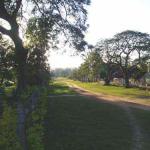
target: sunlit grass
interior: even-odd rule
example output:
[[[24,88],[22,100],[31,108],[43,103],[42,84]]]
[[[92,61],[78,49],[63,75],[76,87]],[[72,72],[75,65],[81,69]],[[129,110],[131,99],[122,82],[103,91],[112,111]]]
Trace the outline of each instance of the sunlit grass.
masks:
[[[56,97],[50,97],[49,100],[48,112],[46,117],[45,136],[45,149],[47,150],[51,149],[56,150],[64,149],[65,150],[122,150],[133,150],[133,131],[130,125],[129,119],[127,113],[121,108],[112,104],[102,103],[94,100],[94,98],[89,98],[77,95],[72,97],[61,97],[60,95],[66,93],[70,94],[73,92],[69,88],[66,83],[66,79],[62,79],[51,84],[51,89],[55,89],[51,93],[56,95]],[[135,109],[131,109],[136,118],[137,122],[140,126],[143,137],[142,142],[142,150],[149,150],[150,148],[149,140],[150,136],[150,126],[149,128],[150,120],[150,112],[142,110]],[[75,83],[78,85],[87,87],[91,88],[91,86],[96,89],[102,86],[103,91],[103,86],[95,83],[85,84],[68,80],[68,82]],[[121,87],[109,87],[105,86],[104,88],[107,89],[109,88],[110,91],[114,91],[119,88],[125,89]],[[139,89],[126,89],[132,91],[131,93]]]
[[[84,88],[93,92],[100,93],[108,95],[111,95],[123,97],[133,98],[137,98],[145,100],[149,100],[150,102],[150,91],[144,90],[142,90],[138,88],[127,88],[119,86],[115,86],[111,85],[109,86],[105,86],[101,84],[96,82],[92,83],[86,83],[78,81],[68,80],[62,80],[65,82],[69,82],[71,84],[75,84],[83,88]]]
[[[57,80],[50,83],[50,90],[49,94],[52,95],[59,95],[70,94],[68,95],[72,94],[75,94],[75,92],[69,88],[68,87],[66,83],[64,82],[59,81],[61,80]]]
[[[14,86],[5,87],[5,94],[8,96],[10,96],[15,88],[16,88],[15,84]]]

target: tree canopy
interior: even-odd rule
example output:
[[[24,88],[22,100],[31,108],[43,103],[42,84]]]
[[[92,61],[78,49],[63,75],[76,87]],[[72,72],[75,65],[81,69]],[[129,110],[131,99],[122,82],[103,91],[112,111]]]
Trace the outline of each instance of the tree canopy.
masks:
[[[105,84],[109,85],[111,80],[116,77],[117,78],[123,78],[125,86],[128,87],[130,86],[129,80],[132,78],[133,79],[138,80],[144,76],[144,75],[147,71],[147,62],[150,58],[150,36],[149,34],[136,31],[127,30],[113,36],[112,38],[108,39],[101,40],[94,46],[93,51],[88,56],[84,63],[79,67],[78,72],[73,75],[80,79],[84,75],[89,78],[90,76],[94,77],[96,74],[100,77],[97,79],[103,79],[105,82]],[[97,54],[99,55],[94,55]],[[100,57],[95,57],[98,56]]]
[[[10,29],[7,29],[6,26],[0,25],[0,33],[9,36],[12,40],[15,46],[15,59],[17,66],[17,80],[18,89],[24,89],[28,84],[28,77],[27,73],[28,67],[27,60],[28,54],[31,50],[31,48],[37,48],[44,51],[48,50],[46,49],[57,47],[59,42],[63,41],[63,43],[73,47],[79,50],[83,50],[87,44],[84,40],[84,34],[88,26],[86,23],[87,17],[87,7],[90,3],[90,0],[32,0],[1,0],[0,5],[0,19],[7,21],[10,25]],[[23,27],[25,35],[25,39],[20,37],[20,32]],[[45,54],[43,51],[43,56]]]

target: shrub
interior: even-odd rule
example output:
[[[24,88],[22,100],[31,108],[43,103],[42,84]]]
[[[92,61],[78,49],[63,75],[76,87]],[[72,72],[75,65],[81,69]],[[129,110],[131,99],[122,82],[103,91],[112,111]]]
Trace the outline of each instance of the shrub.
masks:
[[[27,137],[29,148],[31,150],[44,150],[44,141],[43,143],[44,135],[44,121],[45,115],[47,111],[47,90],[43,89],[39,89],[41,94],[40,94],[37,105],[36,106],[34,111],[29,115],[28,114],[27,123]]]
[[[20,146],[19,141],[16,133],[17,127],[17,114],[15,109],[13,108],[12,108],[5,103],[3,107],[3,112],[2,116],[0,120],[0,149],[3,150],[22,150],[21,145]]]

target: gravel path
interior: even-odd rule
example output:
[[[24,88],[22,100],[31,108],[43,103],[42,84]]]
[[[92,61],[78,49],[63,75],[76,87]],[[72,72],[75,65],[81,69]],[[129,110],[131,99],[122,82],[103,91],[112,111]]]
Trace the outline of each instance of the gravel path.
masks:
[[[108,96],[100,94],[94,93],[93,93],[78,86],[73,84],[67,83],[67,84],[71,89],[84,96],[91,97],[95,98],[95,100],[105,103],[109,103],[117,105],[123,109],[128,117],[129,121],[129,123],[132,129],[133,141],[133,145],[132,150],[142,150],[144,140],[143,135],[141,128],[138,123],[133,113],[131,108],[133,108],[145,110],[150,111],[150,106],[140,105],[142,104],[133,103],[127,100],[113,96]]]
[[[140,103],[140,101],[138,102],[131,100],[128,98],[124,98],[116,96],[105,95],[100,93],[95,93],[80,87],[76,85],[71,83],[71,84],[67,82],[67,85],[73,90],[82,95],[88,96],[89,97],[93,97],[102,102],[102,101],[106,103],[110,103],[114,104],[115,103],[117,105],[123,105],[123,106],[125,105],[132,108],[140,109],[148,111],[150,111],[150,105],[148,105]]]
[[[143,136],[140,126],[139,126],[137,121],[135,117],[132,112],[132,110],[128,107],[124,105],[124,106],[121,107],[125,110],[125,111],[128,117],[130,126],[131,126],[132,130],[133,134],[132,132],[133,138],[133,146],[132,150],[142,150]]]

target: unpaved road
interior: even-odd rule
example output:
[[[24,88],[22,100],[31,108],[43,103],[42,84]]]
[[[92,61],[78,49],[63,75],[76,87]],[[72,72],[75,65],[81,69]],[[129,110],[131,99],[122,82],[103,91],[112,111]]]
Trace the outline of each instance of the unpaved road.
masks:
[[[91,97],[100,102],[106,103],[110,103],[116,105],[117,105],[123,109],[128,117],[130,125],[132,129],[133,141],[133,145],[132,150],[143,150],[144,134],[142,132],[141,128],[138,123],[133,113],[131,108],[141,109],[143,110],[150,111],[150,106],[138,103],[132,102],[131,100],[118,97],[113,96],[109,96],[97,93],[93,93],[78,86],[74,84],[68,83],[67,81],[67,85],[73,90],[82,95],[87,97]]]
[[[124,98],[116,96],[106,95],[99,93],[95,93],[80,87],[74,84],[67,82],[65,83],[73,90],[82,95],[90,97],[96,98],[96,100],[98,100],[102,102],[115,104],[117,105],[126,106],[139,109],[150,111],[150,105],[148,104],[144,104],[141,99],[141,102],[139,101],[127,98]]]

